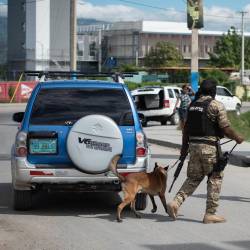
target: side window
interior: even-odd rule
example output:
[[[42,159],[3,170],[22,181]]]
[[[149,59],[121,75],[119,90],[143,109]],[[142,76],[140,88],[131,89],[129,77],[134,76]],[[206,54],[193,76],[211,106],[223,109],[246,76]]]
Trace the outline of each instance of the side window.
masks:
[[[232,96],[232,95],[227,89],[223,89],[224,91],[224,95],[227,96]]]
[[[174,98],[174,94],[172,90],[173,89],[168,89],[168,92],[169,98]]]
[[[231,96],[231,94],[229,93],[230,92],[223,88],[217,88],[217,93],[216,91],[217,95],[224,96]]]
[[[177,99],[179,97],[180,93],[178,89],[174,89],[174,91]]]

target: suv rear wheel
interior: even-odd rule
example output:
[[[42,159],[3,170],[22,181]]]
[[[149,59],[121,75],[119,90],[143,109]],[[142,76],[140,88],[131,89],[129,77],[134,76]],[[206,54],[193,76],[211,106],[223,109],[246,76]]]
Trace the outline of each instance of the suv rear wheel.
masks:
[[[167,119],[163,118],[161,121],[161,125],[167,125]]]
[[[135,208],[137,210],[145,210],[147,205],[147,194],[143,193],[140,193],[136,195],[136,199]]]
[[[176,111],[171,117],[170,119],[171,125],[178,125],[180,118],[179,120],[179,115]]]
[[[147,120],[145,118],[145,120],[141,122],[142,126],[143,127],[147,127]]]
[[[13,193],[13,206],[15,210],[29,210],[32,206],[32,191],[30,190],[24,190],[26,191],[20,190],[15,190],[14,188]]]

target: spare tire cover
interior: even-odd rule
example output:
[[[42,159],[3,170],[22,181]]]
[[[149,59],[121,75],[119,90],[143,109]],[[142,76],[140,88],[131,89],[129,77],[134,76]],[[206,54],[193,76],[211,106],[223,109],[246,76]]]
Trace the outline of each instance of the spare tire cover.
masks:
[[[89,115],[82,118],[75,123],[71,129],[68,136],[67,141],[67,150],[70,158],[75,165],[80,171],[93,174],[103,173],[109,170],[110,163],[114,156],[122,154],[123,148],[123,140],[121,132],[119,128],[114,121],[110,118],[106,116],[100,115]]]

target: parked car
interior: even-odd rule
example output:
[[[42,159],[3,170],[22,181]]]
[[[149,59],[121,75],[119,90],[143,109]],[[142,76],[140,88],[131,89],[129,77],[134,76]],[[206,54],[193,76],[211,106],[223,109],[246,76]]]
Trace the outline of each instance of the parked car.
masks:
[[[142,123],[143,126],[147,126],[147,121],[159,121],[162,125],[166,125],[167,121],[170,121],[173,126],[179,123],[179,117],[178,113],[174,111],[178,96],[181,92],[181,88],[168,86],[162,87],[156,87],[150,86],[152,87],[146,87],[137,89],[131,92],[135,102],[138,112],[142,113],[145,117]]]
[[[217,86],[217,90],[215,99],[219,101],[224,104],[225,107],[227,111],[235,111],[237,115],[240,115],[241,109],[242,104],[240,99],[234,95],[225,87],[221,86]]]
[[[149,158],[147,142],[133,101],[129,91],[123,84],[100,81],[81,81],[68,80],[64,81],[53,81],[38,83],[33,91],[25,111],[13,114],[13,120],[22,123],[17,133],[15,142],[12,148],[11,157],[12,181],[14,208],[18,210],[26,210],[31,208],[33,192],[39,190],[53,190],[62,191],[66,190],[87,191],[121,191],[121,186],[119,180],[109,169],[110,160],[116,155],[121,155],[118,165],[118,171],[124,175],[133,172],[149,171]],[[136,208],[143,210],[146,206],[146,194],[139,193],[136,200]]]

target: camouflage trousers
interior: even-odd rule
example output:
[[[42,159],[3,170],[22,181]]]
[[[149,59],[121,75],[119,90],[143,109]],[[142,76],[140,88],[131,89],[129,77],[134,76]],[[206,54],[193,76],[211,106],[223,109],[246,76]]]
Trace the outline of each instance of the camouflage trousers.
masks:
[[[190,143],[189,149],[190,157],[187,170],[187,178],[183,184],[181,188],[176,195],[174,199],[180,207],[184,200],[193,193],[204,178],[210,174],[213,169],[213,166],[216,162],[216,154],[217,150],[215,146],[210,145],[206,144]],[[223,172],[214,172],[209,178],[207,182],[207,190],[206,213],[215,214],[219,204],[219,199],[221,188],[223,176]]]

